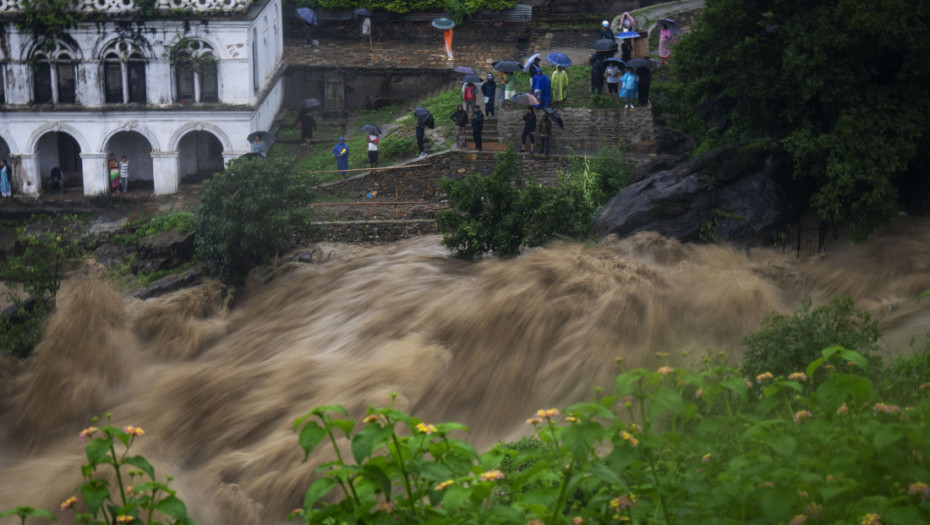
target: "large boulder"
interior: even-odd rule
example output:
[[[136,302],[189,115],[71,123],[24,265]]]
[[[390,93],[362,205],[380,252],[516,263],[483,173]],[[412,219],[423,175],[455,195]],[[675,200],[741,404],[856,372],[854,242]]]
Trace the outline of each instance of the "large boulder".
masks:
[[[166,270],[176,268],[194,259],[195,237],[194,232],[182,233],[172,230],[160,234],[144,237],[137,245],[138,258],[131,269],[135,272],[152,272],[158,270]]]
[[[595,232],[602,237],[611,234],[624,236],[643,231],[656,231],[664,236],[684,241],[704,239],[720,239],[742,245],[750,244],[780,232],[786,223],[787,209],[780,181],[790,179],[790,157],[770,143],[733,144],[704,154],[669,170],[661,171],[628,187],[605,205],[595,219]]]

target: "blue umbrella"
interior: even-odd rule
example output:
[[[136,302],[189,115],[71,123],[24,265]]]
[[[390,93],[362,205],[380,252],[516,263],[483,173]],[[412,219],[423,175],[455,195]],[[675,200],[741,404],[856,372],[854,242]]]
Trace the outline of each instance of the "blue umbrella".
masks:
[[[435,27],[442,30],[452,29],[456,25],[452,19],[444,17],[440,17],[432,20],[431,24]]]
[[[622,32],[615,35],[615,39],[637,38],[640,36],[638,32],[632,31],[625,31],[627,32]]]
[[[296,10],[297,15],[302,19],[308,24],[313,25],[318,25],[318,18],[314,10],[305,7],[301,7]]]
[[[562,53],[554,52],[556,53],[551,53],[546,56],[547,61],[554,65],[568,67],[573,63],[569,57]]]

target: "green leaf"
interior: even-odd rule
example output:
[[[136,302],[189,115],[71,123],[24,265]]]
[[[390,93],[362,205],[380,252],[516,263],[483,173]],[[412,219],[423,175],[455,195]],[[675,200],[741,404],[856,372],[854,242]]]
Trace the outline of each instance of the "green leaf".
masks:
[[[621,490],[626,491],[627,489],[627,483],[618,473],[602,464],[598,463],[592,463],[587,469],[598,478],[605,482],[620,488]]]
[[[681,396],[678,392],[667,387],[662,387],[653,392],[650,398],[652,402],[649,406],[651,416],[656,417],[662,412],[661,408],[665,408],[670,410],[678,416],[685,416],[687,413],[687,407]]]
[[[763,435],[763,440],[778,454],[786,458],[792,458],[796,449],[797,443],[795,439],[791,436],[778,429],[774,429],[774,431],[765,432]]]
[[[102,438],[96,438],[87,445],[85,452],[91,466],[96,466],[104,462],[110,450],[111,444],[109,440]]]
[[[346,417],[349,417],[349,415],[345,408],[340,405],[336,404],[330,404],[328,405],[322,405],[315,408],[312,412],[317,415],[322,415],[328,413],[336,413],[341,414]]]
[[[430,462],[425,462],[420,467],[421,474],[428,479],[435,481],[445,481],[454,477],[454,474],[450,468],[443,464]]]
[[[442,500],[442,504],[444,508],[451,511],[459,509],[470,496],[472,491],[456,484],[446,488]]]
[[[341,429],[347,438],[352,431],[355,425],[355,421],[351,419],[333,419],[332,423],[335,427]]]
[[[39,509],[29,506],[17,506],[15,508],[0,512],[0,517],[12,516],[15,515],[23,517],[40,517],[50,519],[57,522],[57,518],[50,512],[43,509]]]
[[[176,519],[183,519],[187,517],[187,510],[185,505],[181,500],[174,496],[170,496],[158,502],[155,509],[161,512]]]
[[[898,441],[903,437],[902,433],[894,428],[889,426],[883,426],[873,435],[873,444],[878,451],[882,450],[888,447]]]
[[[841,349],[839,352],[839,356],[843,359],[855,363],[861,370],[865,371],[868,367],[868,363],[865,357],[860,353],[853,350]]]
[[[390,479],[380,467],[372,464],[367,464],[362,467],[362,471],[361,475],[376,485],[385,496],[386,501],[391,501],[391,495],[392,487]]]
[[[744,378],[740,377],[733,377],[722,383],[724,387],[738,395],[741,400],[745,400],[748,392],[748,387]]]
[[[600,438],[603,433],[603,427],[599,424],[591,422],[584,422],[582,423],[576,423],[564,428],[562,436],[563,442],[576,461],[581,462],[585,461],[588,457],[593,446]]]
[[[309,511],[316,502],[330,491],[337,482],[333,479],[325,477],[313,482],[306,492],[304,499],[304,508]]]
[[[362,464],[365,458],[369,457],[374,450],[383,443],[384,429],[376,424],[369,424],[352,438],[351,448],[353,456],[358,464]]]
[[[106,480],[95,479],[84,484],[81,488],[81,494],[88,509],[92,515],[96,516],[105,499],[109,496],[109,491],[106,485]]]
[[[631,373],[627,372],[617,376],[616,381],[616,394],[619,396],[624,396],[632,394],[634,391],[634,386],[639,377]]]
[[[325,429],[314,421],[309,421],[301,430],[299,436],[299,443],[301,447],[305,452],[305,456],[303,461],[306,461],[309,455],[317,446],[322,440],[326,438],[328,434],[326,429]]]
[[[138,468],[147,474],[151,479],[155,479],[154,467],[150,464],[148,460],[142,456],[139,455],[135,456],[128,457],[123,460],[123,463],[128,464],[134,466]]]

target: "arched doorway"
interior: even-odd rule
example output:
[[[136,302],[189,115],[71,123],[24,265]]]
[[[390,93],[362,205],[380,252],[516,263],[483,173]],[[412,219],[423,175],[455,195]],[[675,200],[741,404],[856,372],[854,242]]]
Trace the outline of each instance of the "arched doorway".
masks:
[[[38,175],[40,191],[44,191],[47,183],[49,174],[53,168],[60,167],[63,174],[65,191],[76,188],[83,194],[83,178],[81,153],[79,143],[67,132],[47,132],[37,141],[36,150],[37,163],[39,171]]]
[[[129,180],[128,184],[130,192],[141,191],[150,193],[154,191],[154,174],[152,156],[152,146],[146,137],[140,133],[132,131],[121,131],[113,135],[107,142],[105,150],[107,155],[112,152],[119,159],[126,155],[129,165]]]
[[[183,136],[179,142],[179,173],[182,183],[197,182],[207,179],[212,178],[213,174],[224,170],[223,146],[217,137],[206,131],[191,131]]]

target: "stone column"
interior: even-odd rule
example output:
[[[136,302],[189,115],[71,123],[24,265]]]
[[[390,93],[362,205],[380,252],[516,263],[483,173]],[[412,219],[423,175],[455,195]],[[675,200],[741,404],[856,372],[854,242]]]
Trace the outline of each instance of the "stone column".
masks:
[[[177,151],[165,152],[159,152],[153,151],[151,155],[153,164],[153,170],[154,192],[156,195],[177,193],[180,182],[179,155]]]
[[[33,154],[22,154],[9,158],[11,177],[11,183],[18,179],[26,182],[25,187],[14,188],[17,191],[24,191],[28,194],[33,195],[38,195],[41,186],[40,179],[38,157]]]
[[[106,153],[89,153],[81,152],[80,156],[82,160],[82,177],[83,181],[84,195],[88,196],[99,195],[105,195],[108,193],[109,183],[106,166]]]

